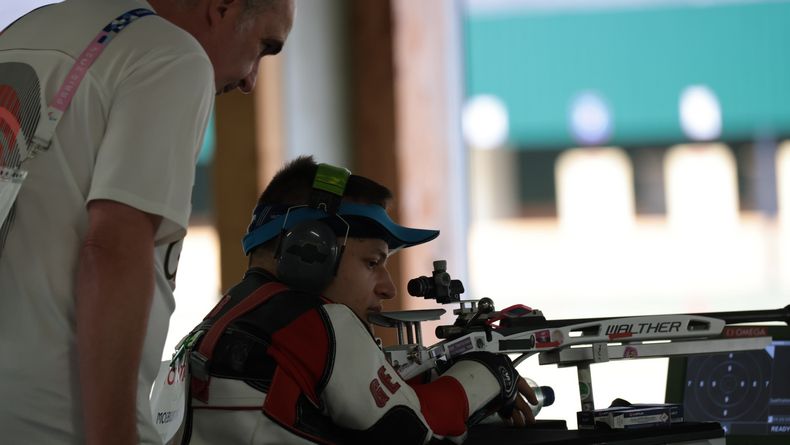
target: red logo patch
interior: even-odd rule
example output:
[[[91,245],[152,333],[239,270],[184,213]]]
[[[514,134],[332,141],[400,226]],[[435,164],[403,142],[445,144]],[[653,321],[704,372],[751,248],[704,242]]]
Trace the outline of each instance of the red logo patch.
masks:
[[[384,390],[383,386],[388,390],[390,394],[395,394],[401,386],[399,382],[394,382],[391,375],[387,373],[385,367],[381,366],[377,372],[378,378],[374,378],[369,384],[370,391],[377,406],[381,408],[386,405],[390,398]]]

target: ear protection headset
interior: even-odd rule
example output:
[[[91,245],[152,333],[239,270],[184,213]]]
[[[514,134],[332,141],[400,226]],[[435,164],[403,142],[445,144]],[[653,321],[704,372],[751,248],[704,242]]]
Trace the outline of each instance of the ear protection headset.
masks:
[[[319,211],[318,218],[302,221],[288,229],[286,225],[289,213],[296,208],[288,208],[275,253],[277,264],[277,275],[280,280],[291,287],[316,293],[321,293],[336,274],[348,236],[350,225],[337,214],[350,173],[347,169],[319,163],[315,177],[309,203],[308,207]],[[332,215],[342,221],[346,228],[345,238],[340,246],[334,230],[319,219]]]

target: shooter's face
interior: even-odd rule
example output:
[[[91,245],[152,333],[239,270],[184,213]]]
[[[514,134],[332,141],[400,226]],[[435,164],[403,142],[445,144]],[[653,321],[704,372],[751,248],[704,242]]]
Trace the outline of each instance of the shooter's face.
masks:
[[[386,267],[386,263],[389,252],[386,242],[379,239],[363,238],[349,238],[336,276],[324,292],[325,296],[336,303],[347,305],[363,322],[368,323],[368,314],[382,311],[383,300],[395,297],[396,289],[388,271]]]

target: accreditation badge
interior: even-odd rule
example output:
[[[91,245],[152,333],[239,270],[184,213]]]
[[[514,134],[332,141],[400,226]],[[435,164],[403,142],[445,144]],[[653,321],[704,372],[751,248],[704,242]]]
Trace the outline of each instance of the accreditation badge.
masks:
[[[27,175],[27,171],[18,168],[0,167],[0,227],[4,224],[9,215],[21,188],[23,182]]]
[[[164,361],[160,364],[160,368],[153,386],[150,401],[152,416],[154,425],[164,444],[179,443],[180,436],[188,407],[187,400],[189,380],[188,367],[185,356],[173,361]]]

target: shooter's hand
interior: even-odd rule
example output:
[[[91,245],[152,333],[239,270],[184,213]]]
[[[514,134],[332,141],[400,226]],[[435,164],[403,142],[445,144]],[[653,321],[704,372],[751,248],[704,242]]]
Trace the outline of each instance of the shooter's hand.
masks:
[[[500,412],[500,416],[507,425],[517,427],[524,427],[525,425],[535,423],[535,418],[531,408],[527,402],[533,405],[537,405],[538,401],[533,388],[527,382],[524,378],[519,376],[517,384],[518,392],[509,414]]]

